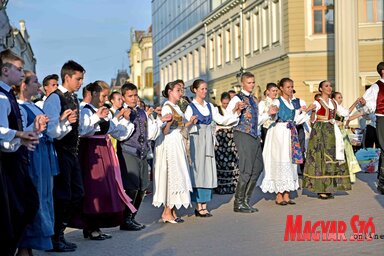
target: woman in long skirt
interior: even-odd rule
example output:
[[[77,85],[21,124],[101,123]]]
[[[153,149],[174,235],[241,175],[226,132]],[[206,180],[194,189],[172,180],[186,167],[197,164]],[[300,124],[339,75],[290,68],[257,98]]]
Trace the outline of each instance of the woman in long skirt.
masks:
[[[80,114],[80,136],[79,157],[83,173],[84,191],[84,199],[82,216],[78,221],[74,220],[72,224],[79,228],[83,228],[84,238],[89,238],[92,240],[103,240],[111,237],[111,235],[101,232],[99,228],[106,227],[114,227],[120,225],[124,218],[123,213],[126,205],[133,211],[135,211],[130,199],[126,194],[123,188],[118,159],[108,134],[119,140],[123,140],[127,138],[132,134],[134,127],[129,121],[130,110],[126,109],[122,110],[112,118],[111,114],[104,104],[108,97],[109,87],[104,81],[96,81],[88,87],[92,96],[91,102],[83,107]]]
[[[164,223],[182,223],[184,220],[177,216],[176,210],[182,207],[188,208],[191,204],[190,193],[192,189],[189,173],[189,165],[185,143],[183,136],[188,136],[186,129],[195,121],[186,122],[184,115],[177,103],[182,95],[182,89],[179,83],[175,82],[171,82],[166,85],[163,96],[168,99],[164,104],[161,112],[162,116],[169,114],[173,116],[173,120],[168,122],[163,129],[163,133],[156,139],[155,154],[154,187],[153,205],[156,207],[165,206],[161,218]]]
[[[52,139],[43,132],[40,137],[39,143],[36,147],[35,151],[29,153],[30,164],[29,167],[29,173],[38,193],[40,202],[39,209],[32,224],[28,225],[19,244],[18,256],[32,255],[32,249],[39,250],[47,250],[52,249],[51,237],[54,233],[53,226],[54,228],[53,197],[52,192],[53,184],[52,180],[53,176],[58,174],[58,167],[57,158]],[[23,125],[25,130],[42,132],[44,130],[38,125],[45,124],[48,120],[43,111],[31,101],[31,97],[37,95],[38,89],[40,85],[35,74],[29,71],[25,71],[25,80],[20,87],[19,102],[23,120]]]
[[[289,78],[284,78],[280,80],[279,87],[283,95],[271,103],[279,108],[276,123],[272,124],[268,130],[265,141],[263,153],[264,169],[258,180],[258,185],[264,193],[276,193],[275,203],[279,205],[296,204],[290,197],[289,192],[297,190],[299,186],[297,170],[297,164],[303,163],[303,152],[301,151],[296,124],[302,124],[310,118],[307,114],[313,107],[299,109],[295,109],[291,99],[293,95],[293,81]]]
[[[196,124],[190,129],[190,144],[191,166],[191,177],[193,192],[191,197],[192,201],[197,203],[195,211],[195,215],[199,217],[209,217],[213,215],[207,210],[207,202],[211,201],[212,197],[212,191],[217,185],[217,174],[214,147],[215,140],[214,131],[214,122],[224,125],[228,125],[236,123],[238,119],[235,115],[224,117],[220,115],[218,111],[211,103],[207,103],[204,99],[207,94],[207,83],[203,80],[199,79],[194,81],[191,87],[191,90],[196,96],[192,102],[187,108],[185,114],[186,119],[191,121],[193,116],[196,116],[198,120]]]
[[[343,98],[342,94],[339,92],[333,92],[332,95],[332,99],[336,102],[338,110],[336,116],[337,123],[343,136],[344,145],[346,157],[346,161],[347,161],[350,174],[350,179],[353,184],[356,180],[356,173],[362,171],[354,153],[352,145],[349,139],[347,130],[348,124],[351,121],[364,115],[363,113],[359,113],[351,116],[351,112],[355,109],[356,105],[362,100],[359,97],[352,105],[349,109],[344,108],[341,104],[342,104]],[[347,123],[344,125],[345,121]]]
[[[218,124],[216,131],[216,138],[217,142],[215,146],[215,152],[216,164],[218,180],[217,188],[215,188],[215,192],[219,194],[234,194],[238,180],[239,172],[238,163],[238,159],[237,150],[233,138],[233,128],[230,126],[219,126]],[[232,115],[226,109],[230,100],[230,96],[227,92],[223,92],[221,96],[221,104],[218,108],[219,113],[223,116]]]
[[[335,121],[337,109],[337,104],[331,99],[332,87],[330,81],[322,81],[319,85],[319,89],[321,96],[318,100],[313,103],[316,105],[315,112],[315,122],[312,128],[308,145],[307,154],[307,160],[305,164],[303,179],[303,188],[318,194],[318,199],[330,199],[334,198],[333,194],[338,191],[345,191],[351,189],[351,184],[349,171],[345,156],[343,137],[340,130]]]

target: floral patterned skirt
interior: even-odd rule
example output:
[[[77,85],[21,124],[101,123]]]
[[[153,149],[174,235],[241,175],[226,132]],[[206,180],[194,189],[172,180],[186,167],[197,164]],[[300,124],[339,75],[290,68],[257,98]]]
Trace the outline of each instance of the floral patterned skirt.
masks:
[[[218,181],[218,185],[216,189],[215,187],[215,192],[219,194],[231,194],[235,192],[236,187],[238,180],[239,175],[237,150],[235,144],[233,140],[233,129],[219,129],[216,133],[217,144],[215,146],[215,153],[217,173]]]
[[[351,184],[349,171],[347,163],[344,161],[337,161],[335,157],[336,152],[334,128],[333,124],[325,122],[316,122],[313,127],[310,136],[307,152],[307,157],[304,169],[303,188],[307,189],[312,192],[319,193],[334,193],[337,191],[345,191],[351,189]]]

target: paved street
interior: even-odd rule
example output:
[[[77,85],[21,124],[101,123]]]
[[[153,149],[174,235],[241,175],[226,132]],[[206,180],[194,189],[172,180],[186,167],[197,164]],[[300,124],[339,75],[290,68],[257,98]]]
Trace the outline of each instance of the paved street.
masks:
[[[78,250],[73,253],[56,253],[34,252],[38,256],[57,255],[82,255],[103,256],[112,255],[116,256],[125,255],[196,255],[253,255],[262,256],[285,255],[289,256],[312,255],[346,255],[350,256],[359,255],[384,255],[384,195],[378,195],[375,188],[376,174],[360,173],[358,179],[351,192],[338,194],[334,200],[320,200],[300,190],[296,199],[297,205],[291,206],[276,206],[271,195],[266,197],[258,188],[255,192],[252,200],[260,211],[253,214],[234,213],[232,209],[233,203],[233,195],[215,195],[211,206],[213,217],[204,219],[192,216],[193,208],[180,211],[186,222],[182,224],[164,224],[159,222],[162,209],[151,207],[152,196],[147,197],[137,219],[145,223],[147,228],[139,232],[121,231],[117,228],[103,230],[113,235],[113,239],[102,241],[93,241],[82,238],[82,232],[78,230],[68,230],[67,238],[79,244]],[[348,241],[300,241],[284,242],[284,235],[287,215],[302,215],[303,221],[302,229],[306,220],[313,222],[332,220],[343,221],[347,224],[346,236]],[[374,239],[370,241],[350,241],[352,230],[350,223],[351,217],[357,214],[360,220],[368,221],[368,217],[373,217],[376,233],[383,235],[381,239]]]

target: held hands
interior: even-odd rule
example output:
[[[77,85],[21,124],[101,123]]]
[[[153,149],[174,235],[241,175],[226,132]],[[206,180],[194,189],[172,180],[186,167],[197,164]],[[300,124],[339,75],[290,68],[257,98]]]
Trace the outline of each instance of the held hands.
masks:
[[[161,117],[161,121],[164,122],[169,122],[173,120],[173,115],[169,113]]]
[[[34,121],[34,131],[38,133],[38,134],[43,132],[46,129],[49,118],[45,115],[37,115]]]
[[[162,108],[159,106],[155,108],[154,111],[156,113],[161,116],[161,114]]]
[[[310,104],[309,106],[304,109],[306,110],[301,110],[307,113],[310,111],[315,109],[316,107],[316,105],[314,104]]]
[[[75,123],[77,119],[77,110],[74,110],[68,109],[64,111],[60,117],[60,122],[67,120],[68,120],[69,123]]]
[[[35,132],[17,131],[15,136],[21,139],[21,144],[27,147],[28,150],[33,151],[39,142],[38,134]]]
[[[363,105],[367,104],[366,103],[366,101],[363,97],[359,97],[357,100],[359,104],[360,103]]]
[[[272,104],[269,108],[268,113],[268,115],[272,115],[276,114],[279,110],[279,108],[277,106],[273,105]]]
[[[109,112],[108,108],[103,106],[104,107],[100,107],[95,114],[101,119],[103,119],[107,117]]]
[[[198,116],[197,115],[193,115],[195,116],[192,116],[190,120],[191,124],[196,124],[198,120]]]

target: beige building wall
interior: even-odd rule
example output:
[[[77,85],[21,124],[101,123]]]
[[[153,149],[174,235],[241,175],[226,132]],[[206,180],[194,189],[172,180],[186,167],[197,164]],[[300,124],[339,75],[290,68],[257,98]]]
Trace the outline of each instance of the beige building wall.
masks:
[[[154,92],[153,87],[153,66],[152,39],[151,26],[148,31],[143,31],[131,30],[131,47],[128,53],[130,65],[130,81],[138,87],[138,95],[148,103],[153,103]]]

